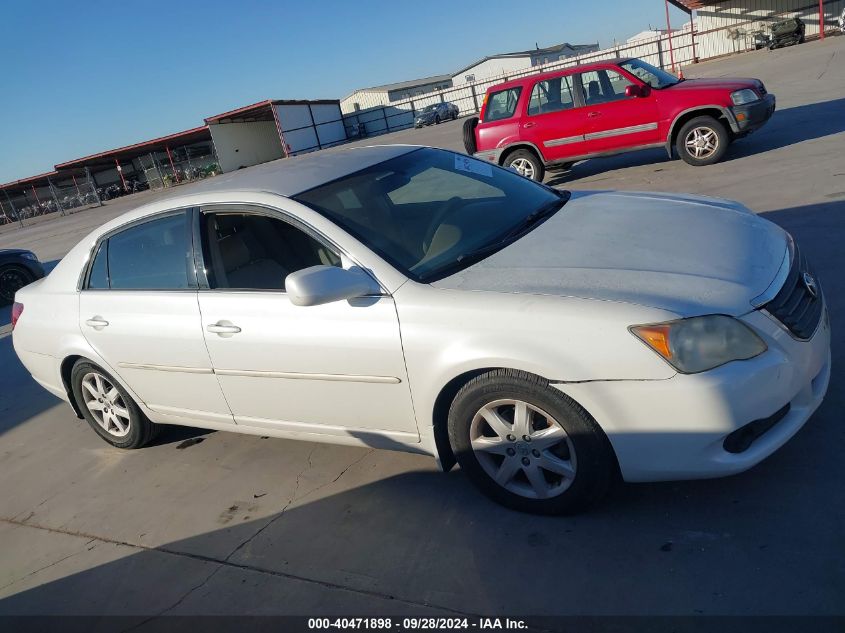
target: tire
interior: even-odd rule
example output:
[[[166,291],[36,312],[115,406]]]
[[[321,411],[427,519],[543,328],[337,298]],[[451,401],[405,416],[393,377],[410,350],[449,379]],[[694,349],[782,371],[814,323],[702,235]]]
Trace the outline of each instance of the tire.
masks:
[[[441,123],[441,119],[439,115],[440,114],[436,114],[434,121],[435,125],[439,125]]]
[[[681,158],[690,165],[697,166],[711,165],[721,160],[724,156],[730,143],[729,135],[724,125],[719,121],[710,116],[700,116],[690,120],[681,128],[676,139],[676,149]],[[708,143],[698,148],[687,145],[692,142]],[[699,138],[695,138],[696,129],[699,133]]]
[[[463,127],[463,139],[465,150],[470,156],[475,154],[477,151],[477,146],[475,134],[475,130],[479,122],[479,117],[471,117],[464,122]]]
[[[449,439],[458,462],[472,482],[488,497],[507,507],[529,513],[554,515],[575,513],[605,497],[619,474],[616,459],[609,441],[590,415],[574,401],[537,376],[514,370],[500,369],[482,374],[468,382],[457,394],[451,405],[448,418]],[[521,417],[528,422],[522,429],[513,429],[517,407],[529,414]],[[527,427],[530,440],[524,441],[515,435]],[[487,419],[498,420],[499,434],[487,423]],[[503,483],[498,483],[493,477],[502,474]]]
[[[16,292],[25,286],[34,281],[34,277],[31,272],[22,266],[11,265],[0,268],[0,304],[5,304],[12,303]]]
[[[453,121],[457,120],[458,116],[458,112],[457,111],[453,111],[452,116],[453,117],[451,117]]]
[[[545,168],[543,163],[532,150],[518,149],[507,155],[502,166],[506,168],[512,168],[525,177],[542,183],[545,173]]]
[[[113,377],[100,367],[84,359],[80,359],[75,364],[71,373],[71,384],[74,397],[79,408],[88,423],[100,437],[113,446],[125,449],[133,449],[140,448],[149,443],[157,433],[158,427],[145,416],[128,393]],[[95,405],[104,406],[104,410],[96,409]]]

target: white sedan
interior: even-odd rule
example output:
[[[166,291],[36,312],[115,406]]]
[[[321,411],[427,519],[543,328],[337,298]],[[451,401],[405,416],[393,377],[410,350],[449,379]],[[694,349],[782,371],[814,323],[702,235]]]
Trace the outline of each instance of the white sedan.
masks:
[[[154,202],[107,223],[79,243],[46,278],[18,291],[14,308],[14,346],[23,364],[43,387],[66,401],[106,441],[122,449],[143,447],[165,423],[280,437],[433,454],[445,470],[457,463],[486,495],[512,508],[539,513],[572,512],[601,497],[615,480],[644,481],[713,477],[740,472],[763,460],[794,435],[821,403],[830,375],[829,322],[821,287],[788,233],[736,203],[702,197],[639,193],[560,192],[466,156],[432,148],[385,146],[312,154],[217,177],[182,195]]]

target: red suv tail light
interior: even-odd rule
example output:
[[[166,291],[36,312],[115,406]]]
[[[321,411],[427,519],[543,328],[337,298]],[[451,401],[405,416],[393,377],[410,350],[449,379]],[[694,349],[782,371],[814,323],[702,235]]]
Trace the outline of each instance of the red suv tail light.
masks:
[[[14,302],[11,313],[11,322],[12,330],[14,330],[15,326],[23,311],[24,305],[20,303]]]

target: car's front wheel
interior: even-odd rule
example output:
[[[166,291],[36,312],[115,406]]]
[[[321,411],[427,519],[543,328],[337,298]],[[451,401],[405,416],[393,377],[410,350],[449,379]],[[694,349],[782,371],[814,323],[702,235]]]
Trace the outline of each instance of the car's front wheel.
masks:
[[[727,130],[721,122],[710,116],[700,116],[690,120],[679,131],[676,142],[676,148],[678,153],[684,161],[691,165],[702,166],[714,164],[723,158],[727,150],[730,140]]]
[[[545,171],[543,163],[532,151],[520,149],[508,154],[504,162],[504,167],[512,169],[521,175],[535,181],[542,182]]]
[[[76,402],[90,426],[107,442],[119,448],[131,449],[143,447],[154,437],[158,427],[146,417],[128,393],[113,377],[98,366],[81,358],[74,366],[71,373],[71,385]]]
[[[503,505],[522,511],[541,514],[563,514],[576,512],[605,496],[617,473],[615,457],[607,439],[590,415],[572,400],[539,377],[513,370],[494,370],[474,378],[459,391],[451,405],[448,422],[450,442],[460,466],[483,493]]]

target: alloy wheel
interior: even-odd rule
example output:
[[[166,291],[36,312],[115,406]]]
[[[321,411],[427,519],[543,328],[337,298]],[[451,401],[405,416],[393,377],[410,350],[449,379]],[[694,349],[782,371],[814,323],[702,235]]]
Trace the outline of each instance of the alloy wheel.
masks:
[[[470,426],[470,441],[474,455],[488,476],[505,489],[520,496],[533,499],[546,499],[560,495],[570,487],[575,478],[577,466],[574,446],[569,436],[560,423],[547,413],[531,404],[521,400],[503,399],[488,403],[475,414]]]
[[[690,130],[685,139],[685,146],[689,154],[695,158],[701,160],[711,157],[717,150],[719,146],[719,141],[718,136],[715,131],[707,127],[697,127]]]
[[[104,376],[96,372],[88,372],[83,378],[81,382],[84,403],[94,419],[101,428],[114,437],[124,437],[129,433],[131,420],[129,411],[118,389]]]
[[[513,168],[521,175],[527,178],[534,179],[535,173],[534,165],[527,158],[517,158],[509,165]]]

